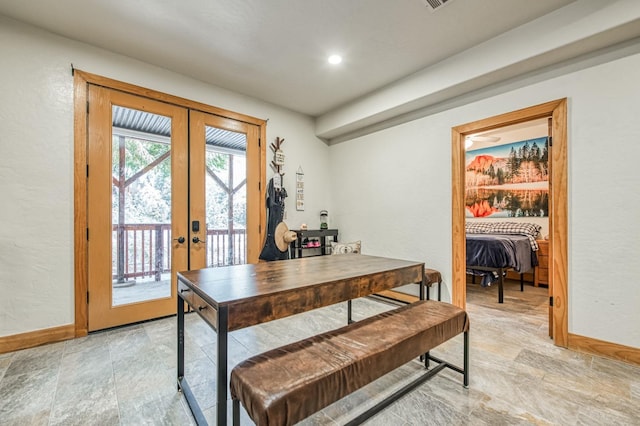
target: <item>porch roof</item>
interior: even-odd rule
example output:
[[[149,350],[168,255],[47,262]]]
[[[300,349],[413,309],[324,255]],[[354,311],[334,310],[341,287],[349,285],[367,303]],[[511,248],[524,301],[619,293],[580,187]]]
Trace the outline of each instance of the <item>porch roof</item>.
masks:
[[[112,115],[112,122],[114,127],[169,138],[170,136],[171,121],[169,117],[159,115],[147,112],[114,105]],[[207,145],[235,151],[246,151],[246,136],[245,134],[207,126],[205,134]]]

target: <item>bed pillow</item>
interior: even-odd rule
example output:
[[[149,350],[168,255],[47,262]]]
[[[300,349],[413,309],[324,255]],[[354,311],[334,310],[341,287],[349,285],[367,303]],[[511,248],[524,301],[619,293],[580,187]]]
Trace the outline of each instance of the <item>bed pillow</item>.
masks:
[[[498,222],[494,224],[490,232],[494,233],[511,234],[518,234],[529,235],[535,238],[539,236],[542,227],[539,225],[531,223],[519,222]]]
[[[465,221],[465,227],[466,233],[491,233],[492,224],[489,222],[479,222]]]
[[[542,228],[541,226],[533,223],[523,222],[471,222],[467,221],[465,224],[465,229],[467,234],[490,233],[496,234],[523,235],[528,237],[532,250],[537,251],[538,247],[536,239],[539,235]]]
[[[346,254],[350,253],[359,254],[361,253],[361,241],[358,241],[346,243],[342,243],[331,241],[331,254],[334,255]]]
[[[490,233],[513,234],[519,234],[530,235],[534,237],[538,237],[542,226],[533,223],[523,222],[473,222],[467,221],[465,224],[466,233]]]

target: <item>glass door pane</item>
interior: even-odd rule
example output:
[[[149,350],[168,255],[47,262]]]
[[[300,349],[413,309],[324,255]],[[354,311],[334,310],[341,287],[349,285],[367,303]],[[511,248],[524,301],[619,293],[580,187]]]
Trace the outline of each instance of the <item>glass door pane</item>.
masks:
[[[113,306],[162,298],[171,297],[171,118],[147,112],[114,105],[112,109],[112,169],[113,173],[112,192],[112,267],[113,271],[112,302]]]
[[[246,187],[246,134],[205,126],[206,143],[205,148],[205,202],[207,242],[206,267],[215,267],[247,263],[247,233],[246,218],[247,210]]]
[[[189,124],[190,144],[189,167],[189,268],[195,269],[257,262],[261,241],[261,221],[264,216],[264,194],[260,192],[263,173],[261,164],[264,151],[260,144],[260,128],[252,124],[199,111],[191,111]]]

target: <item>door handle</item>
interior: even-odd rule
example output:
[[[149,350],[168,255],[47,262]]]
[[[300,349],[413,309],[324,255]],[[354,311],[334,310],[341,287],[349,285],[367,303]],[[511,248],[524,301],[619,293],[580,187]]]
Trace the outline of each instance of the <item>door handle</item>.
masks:
[[[175,239],[172,240],[177,241],[178,241],[179,244],[183,244],[186,241],[184,237],[182,236],[179,237]]]
[[[195,236],[192,238],[192,242],[195,243],[202,243],[206,242],[204,240],[200,240],[197,236]]]

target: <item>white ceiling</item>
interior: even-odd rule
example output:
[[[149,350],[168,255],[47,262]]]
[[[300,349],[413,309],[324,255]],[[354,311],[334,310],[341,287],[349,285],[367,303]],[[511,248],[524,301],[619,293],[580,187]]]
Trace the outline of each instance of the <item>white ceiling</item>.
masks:
[[[548,125],[548,118],[545,117],[511,125],[468,136],[473,140],[474,136],[487,137],[495,137],[499,140],[489,141],[475,140],[473,144],[470,148],[474,150],[479,149],[507,144],[520,141],[541,137],[548,136],[549,132]]]
[[[0,14],[38,26],[54,33],[144,61],[239,93],[260,99],[312,116],[319,116],[374,92],[443,60],[568,4],[572,0],[452,0],[434,12],[430,11],[423,0],[130,0],[0,0]],[[345,60],[335,68],[326,63],[326,57],[332,53],[341,53]]]

